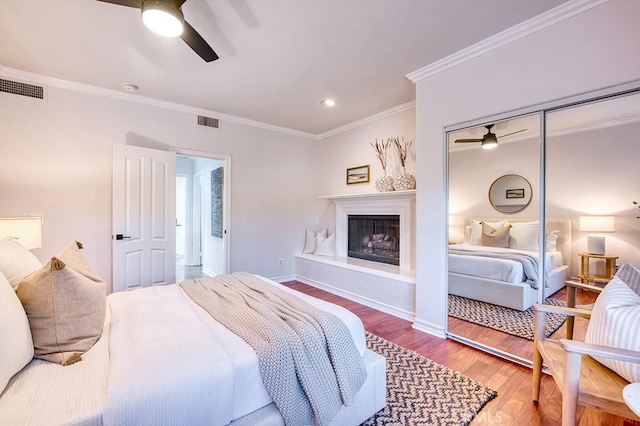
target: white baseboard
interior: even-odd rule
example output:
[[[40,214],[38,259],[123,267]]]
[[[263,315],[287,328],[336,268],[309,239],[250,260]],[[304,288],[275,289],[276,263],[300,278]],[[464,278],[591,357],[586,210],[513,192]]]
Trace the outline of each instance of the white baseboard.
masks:
[[[440,327],[436,327],[429,323],[418,320],[414,320],[413,324],[413,328],[419,331],[424,332],[439,338],[445,339],[447,336],[444,329]]]
[[[414,320],[414,314],[410,312],[373,300],[357,294],[343,290],[325,283],[320,282],[300,275],[296,275],[295,279],[305,284],[318,288],[345,298],[380,311],[411,322]]]
[[[295,275],[286,275],[288,276],[274,277],[268,278],[279,283],[287,282],[296,280],[296,279]]]

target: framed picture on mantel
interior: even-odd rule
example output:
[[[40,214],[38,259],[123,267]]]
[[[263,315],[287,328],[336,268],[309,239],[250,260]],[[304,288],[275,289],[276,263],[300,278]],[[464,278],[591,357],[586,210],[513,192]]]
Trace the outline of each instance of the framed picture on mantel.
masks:
[[[355,167],[346,169],[346,184],[349,185],[351,184],[366,183],[370,182],[370,165],[364,165],[362,166]]]

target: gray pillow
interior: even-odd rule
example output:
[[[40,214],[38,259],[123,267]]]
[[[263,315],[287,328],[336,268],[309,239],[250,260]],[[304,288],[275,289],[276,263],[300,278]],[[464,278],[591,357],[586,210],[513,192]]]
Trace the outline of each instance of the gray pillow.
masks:
[[[102,334],[106,312],[106,286],[80,251],[82,244],[74,242],[36,271],[21,281],[18,287],[17,293],[28,317],[34,344],[34,357],[45,360],[68,365],[81,360],[81,354],[89,350]]]
[[[507,248],[509,247],[509,241],[511,224],[507,223],[500,228],[496,229],[486,223],[482,223],[481,246]]]

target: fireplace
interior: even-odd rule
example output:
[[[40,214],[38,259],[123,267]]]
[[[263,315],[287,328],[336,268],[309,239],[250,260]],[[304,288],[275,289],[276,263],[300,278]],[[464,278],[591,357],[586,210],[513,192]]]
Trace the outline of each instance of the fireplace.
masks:
[[[338,258],[353,259],[349,252],[349,216],[380,216],[384,217],[393,216],[398,220],[398,226],[396,231],[397,239],[397,249],[399,261],[384,263],[377,262],[372,264],[377,270],[389,272],[396,268],[404,273],[411,274],[414,269],[415,261],[415,242],[413,237],[415,226],[415,191],[390,191],[365,194],[328,196],[319,197],[335,204],[336,214],[336,253]]]
[[[400,265],[400,215],[348,215],[348,238],[347,256],[351,257],[395,265]]]

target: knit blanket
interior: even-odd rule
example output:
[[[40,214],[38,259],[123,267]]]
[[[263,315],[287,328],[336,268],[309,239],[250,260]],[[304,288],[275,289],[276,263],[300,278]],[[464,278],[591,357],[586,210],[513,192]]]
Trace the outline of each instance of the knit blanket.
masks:
[[[248,343],[257,354],[261,375],[266,388],[285,421],[285,425],[327,425],[343,405],[350,405],[367,376],[365,365],[345,324],[336,316],[318,309],[289,293],[279,289],[248,273],[235,273],[208,278],[183,281],[180,285],[189,296],[215,319]]]
[[[538,258],[534,256],[525,253],[508,250],[500,251],[495,250],[485,251],[468,250],[463,248],[456,248],[449,246],[449,253],[452,254],[506,259],[516,261],[522,264],[525,277],[525,283],[529,284],[532,288],[537,289],[538,287]],[[549,282],[546,272],[545,275],[545,287],[549,287]]]

